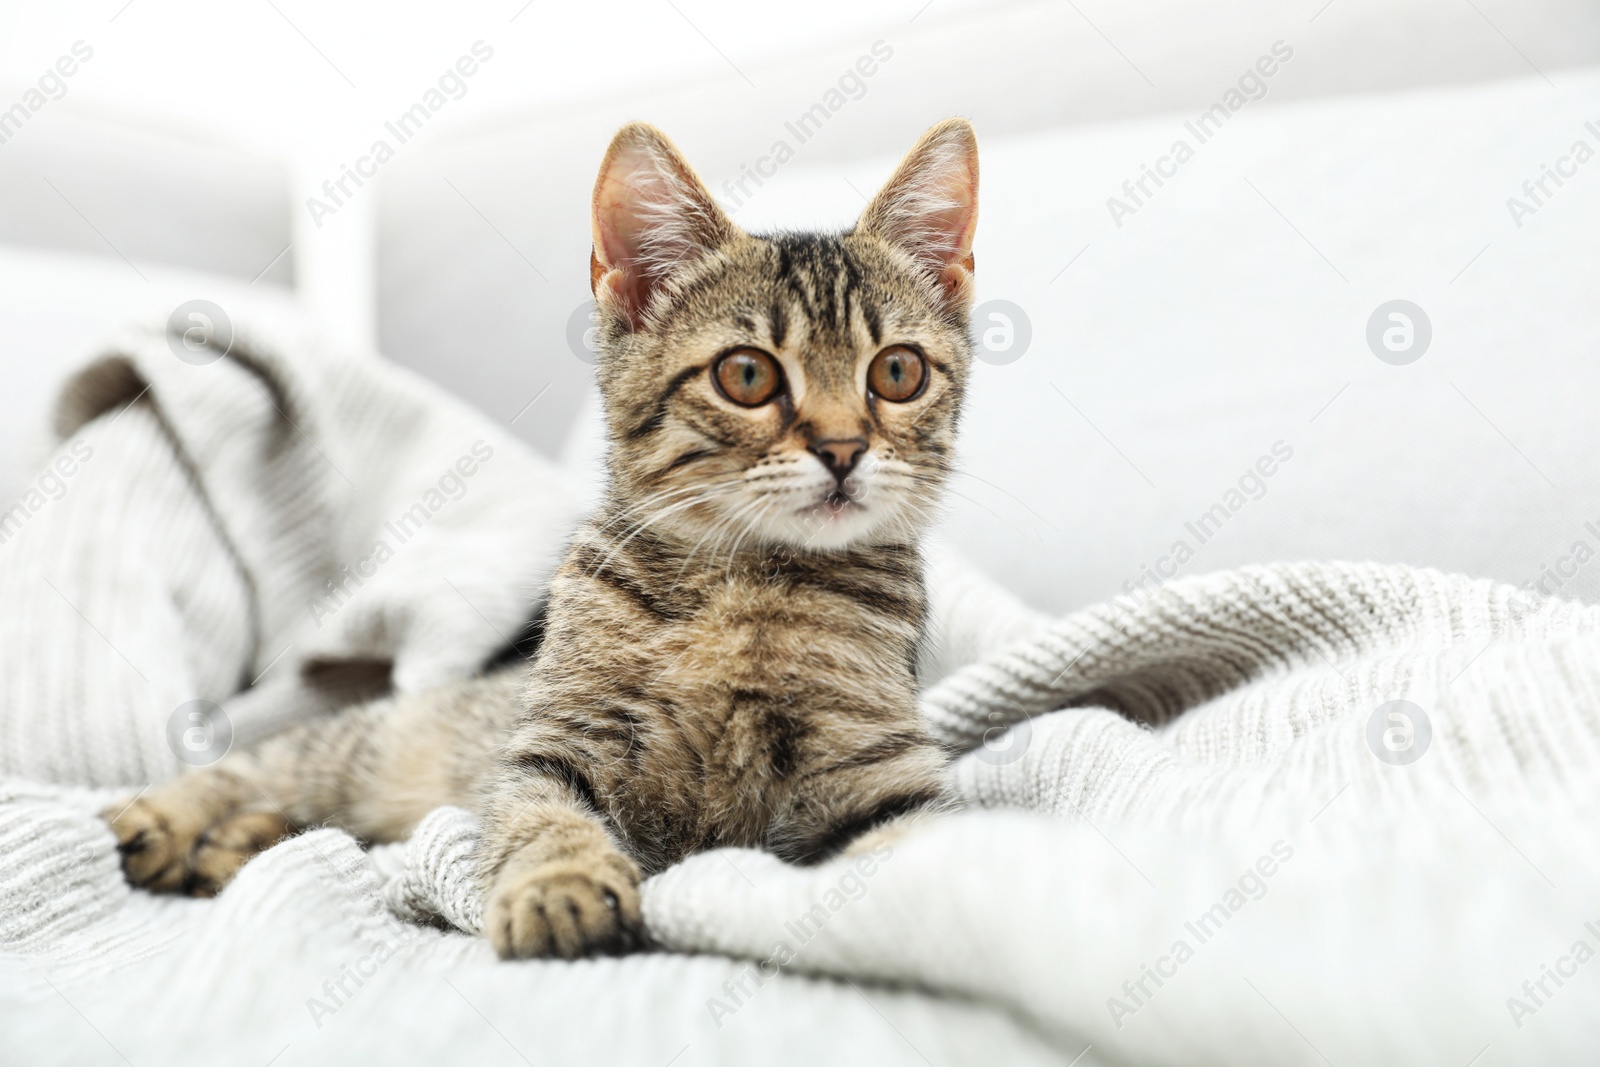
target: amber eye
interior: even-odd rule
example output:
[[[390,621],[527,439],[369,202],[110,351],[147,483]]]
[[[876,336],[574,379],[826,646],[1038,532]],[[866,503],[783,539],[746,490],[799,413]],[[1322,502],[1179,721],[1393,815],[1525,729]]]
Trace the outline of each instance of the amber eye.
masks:
[[[895,345],[884,349],[875,357],[868,370],[868,384],[874,394],[891,402],[903,402],[915,398],[920,392],[926,379],[926,364],[923,356],[912,348],[901,345]]]
[[[774,358],[761,350],[752,348],[738,348],[720,357],[713,368],[713,375],[720,391],[730,400],[740,405],[753,407],[766,403],[780,392],[782,384],[781,372]]]

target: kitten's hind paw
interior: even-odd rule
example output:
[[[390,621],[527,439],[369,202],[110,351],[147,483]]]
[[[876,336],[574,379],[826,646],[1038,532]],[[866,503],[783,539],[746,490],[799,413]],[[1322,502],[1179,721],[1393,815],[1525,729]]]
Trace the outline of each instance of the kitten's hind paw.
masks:
[[[130,884],[158,892],[179,892],[197,896],[214,896],[246,860],[291,833],[291,827],[277,811],[242,809],[225,800],[224,789],[196,788],[193,776],[150,791],[127,802],[114,804],[100,814],[115,834],[124,872]]]
[[[292,828],[278,812],[270,810],[246,810],[223,818],[206,829],[195,842],[188,859],[189,873],[184,888],[191,896],[214,897],[250,858],[277,843],[292,832]]]
[[[647,943],[640,910],[639,873],[633,861],[614,851],[528,866],[510,866],[498,877],[486,917],[486,930],[500,957],[510,959],[556,956],[568,959],[600,954],[622,954],[639,949]]]
[[[155,798],[136,797],[130,802],[114,804],[100,814],[115,834],[124,872],[129,884],[160,892],[174,892],[182,889],[187,871],[187,856],[205,825],[198,812],[160,803],[158,794]]]

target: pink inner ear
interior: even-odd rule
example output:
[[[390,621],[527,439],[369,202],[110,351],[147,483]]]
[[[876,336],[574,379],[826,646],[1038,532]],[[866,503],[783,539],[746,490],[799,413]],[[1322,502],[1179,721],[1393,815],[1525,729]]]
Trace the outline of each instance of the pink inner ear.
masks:
[[[956,145],[945,145],[931,153],[920,171],[912,175],[906,191],[909,239],[916,244],[918,257],[940,271],[970,257],[976,221],[976,177],[964,153]]]
[[[641,322],[660,283],[685,262],[722,244],[734,229],[682,159],[659,132],[631,126],[619,134],[607,159],[594,196],[593,211],[594,267],[591,280],[598,301],[603,296],[613,298],[619,310],[636,325]]]
[[[931,227],[939,236],[936,246],[930,250],[941,268],[971,260],[971,249],[976,220],[976,204],[972,197],[972,189],[969,181],[947,186],[952,206],[931,215]]]
[[[977,218],[977,172],[976,149],[969,125],[953,122],[939,125],[915,147],[863,215],[862,227],[902,249],[938,279],[954,299],[964,292],[973,268],[972,243]]]
[[[596,193],[593,224],[596,257],[599,261],[592,272],[592,281],[597,299],[601,296],[600,287],[605,287],[634,318],[642,311],[648,297],[641,259],[645,221],[640,209],[636,175],[644,164],[644,154],[636,144],[621,148],[615,153]]]

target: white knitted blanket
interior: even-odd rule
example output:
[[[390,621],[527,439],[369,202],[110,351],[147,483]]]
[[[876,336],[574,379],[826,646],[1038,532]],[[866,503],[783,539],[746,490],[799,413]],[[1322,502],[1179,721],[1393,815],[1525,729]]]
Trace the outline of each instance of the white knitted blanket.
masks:
[[[1284,564],[1184,579],[1150,595],[1049,621],[942,556],[932,572],[937,638],[925,708],[941,737],[970,751],[955,771],[970,811],[917,827],[891,845],[805,871],[745,849],[701,854],[647,883],[645,918],[664,951],[620,959],[502,964],[480,938],[468,863],[475,828],[466,812],[441,808],[403,845],[364,851],[342,831],[313,829],[258,856],[214,902],[155,897],[124,886],[110,835],[92,814],[116,791],[178,773],[194,700],[220,706],[236,745],[347,699],[390,662],[395,686],[409,690],[469,674],[517,631],[577,509],[582,490],[476,415],[389,365],[334,353],[284,327],[237,334],[225,359],[195,366],[160,332],[132,332],[62,389],[55,446],[32,493],[0,522],[0,1063],[374,1063],[1487,1064],[1592,1064],[1600,1016],[1600,610],[1432,571],[1380,565]]]

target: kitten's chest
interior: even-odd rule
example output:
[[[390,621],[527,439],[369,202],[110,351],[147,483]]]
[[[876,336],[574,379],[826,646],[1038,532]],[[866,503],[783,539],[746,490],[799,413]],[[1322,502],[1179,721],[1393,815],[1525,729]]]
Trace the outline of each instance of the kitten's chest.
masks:
[[[822,594],[775,585],[752,586],[730,583],[662,644],[671,668],[662,675],[662,695],[694,718],[704,744],[718,750],[765,738],[775,767],[781,775],[809,748],[827,748],[846,741],[861,723],[873,719],[873,709],[908,706],[913,701],[915,657],[921,626],[920,612],[896,618],[869,609],[849,595],[833,588]]]
[[[788,691],[771,684],[760,688],[713,689],[705,693],[701,712],[678,724],[686,743],[666,773],[652,775],[638,784],[651,797],[633,811],[653,813],[645,821],[658,821],[659,833],[641,824],[642,836],[658,846],[661,863],[670,864],[693,852],[721,846],[766,847],[785,835],[785,826],[807,810],[839,801],[827,796],[829,774],[838,767],[867,765],[889,739],[919,730],[910,687],[883,687],[878,702],[860,714],[839,703],[818,701],[810,688]]]
[[[909,653],[915,646],[915,628],[869,624],[836,606],[796,603],[795,598],[745,590],[738,608],[726,606],[684,635],[680,663],[663,693],[698,771],[696,805],[703,846],[715,844],[761,845],[774,822],[801,805],[833,766],[860,758],[885,738],[914,727],[917,717],[914,680]]]
[[[887,739],[916,730],[914,659],[922,623],[921,581],[875,570],[816,566],[729,575],[682,586],[595,584],[578,617],[560,626],[546,669],[570,688],[574,703],[617,707],[616,720],[595,727],[627,738],[626,753],[607,764],[619,772],[611,813],[625,829],[634,849],[660,866],[717,845],[760,846],[807,804],[835,765],[869,758]]]

